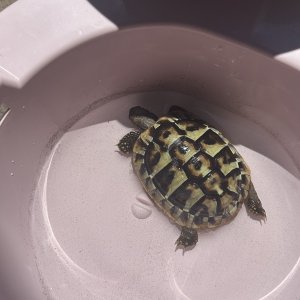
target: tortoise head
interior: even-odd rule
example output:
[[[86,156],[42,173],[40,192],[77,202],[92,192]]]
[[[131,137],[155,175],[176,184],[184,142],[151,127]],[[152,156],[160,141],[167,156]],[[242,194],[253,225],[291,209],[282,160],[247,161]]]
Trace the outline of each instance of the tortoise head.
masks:
[[[193,115],[189,112],[183,108],[179,106],[174,105],[172,106],[171,106],[168,112],[168,115],[175,117],[181,120],[192,119],[193,117]]]
[[[132,107],[129,112],[129,119],[140,129],[144,130],[152,126],[158,119],[158,117],[154,114],[143,108],[139,106],[134,106],[136,107]]]

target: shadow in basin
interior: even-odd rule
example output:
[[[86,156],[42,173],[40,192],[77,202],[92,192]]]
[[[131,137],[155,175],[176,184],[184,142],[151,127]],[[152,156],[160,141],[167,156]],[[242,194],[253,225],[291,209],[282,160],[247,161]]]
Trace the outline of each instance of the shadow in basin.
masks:
[[[40,126],[31,128],[30,139],[48,139],[47,147],[51,148],[60,137],[86,115],[97,109],[124,97],[129,97],[138,93],[135,104],[151,108],[160,116],[175,102],[193,111],[203,112],[218,129],[235,115],[237,121],[227,128],[225,133],[238,145],[243,145],[275,161],[299,178],[298,168],[299,132],[295,123],[298,119],[300,109],[298,100],[300,81],[296,71],[266,56],[223,39],[188,27],[170,26],[146,26],[123,30],[94,39],[67,52],[48,65],[20,90],[3,89],[4,97],[15,98],[10,104],[12,111],[11,117],[16,117],[14,111],[20,113],[20,120],[38,121]],[[275,140],[289,153],[294,163],[294,171],[275,150],[268,152],[261,141],[260,128]],[[129,128],[132,126],[128,119],[128,104],[121,107],[118,103],[115,109],[93,120],[91,124],[113,120],[117,120]],[[166,98],[163,93],[154,95],[153,92],[172,91],[177,95],[176,102],[170,97]],[[243,134],[242,120],[248,120],[255,125]],[[21,100],[26,109],[26,114],[16,111]],[[219,118],[213,115],[220,116],[224,119],[219,122]]]

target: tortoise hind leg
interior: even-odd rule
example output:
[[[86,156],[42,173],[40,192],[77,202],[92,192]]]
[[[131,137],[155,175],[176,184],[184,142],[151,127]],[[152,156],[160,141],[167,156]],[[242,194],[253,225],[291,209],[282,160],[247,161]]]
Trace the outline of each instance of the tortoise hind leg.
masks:
[[[191,228],[182,227],[182,230],[179,238],[177,239],[176,244],[178,246],[182,246],[185,248],[191,246],[195,246],[198,241],[198,234],[196,230]]]
[[[140,134],[140,132],[135,131],[131,131],[122,138],[117,145],[121,153],[126,154],[130,154],[132,151],[135,143]]]
[[[266,218],[266,213],[258,196],[252,183],[251,183],[249,191],[249,195],[247,201],[246,200],[246,205],[249,211],[255,216]]]

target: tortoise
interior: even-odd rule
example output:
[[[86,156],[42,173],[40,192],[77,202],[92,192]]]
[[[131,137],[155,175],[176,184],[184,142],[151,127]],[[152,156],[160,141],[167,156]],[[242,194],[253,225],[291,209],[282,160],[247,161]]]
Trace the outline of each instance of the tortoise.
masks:
[[[191,113],[178,106],[172,106],[166,115],[159,118],[154,114],[142,107],[136,106],[129,110],[129,119],[138,127],[139,131],[132,131],[124,136],[118,143],[118,147],[121,153],[131,155],[133,168],[148,195],[164,214],[181,227],[181,233],[176,242],[177,247],[193,247],[198,241],[198,230],[209,229],[228,223],[236,216],[244,201],[249,214],[259,219],[266,219],[266,213],[251,181],[250,170],[243,158],[236,149],[220,131],[196,117]]]

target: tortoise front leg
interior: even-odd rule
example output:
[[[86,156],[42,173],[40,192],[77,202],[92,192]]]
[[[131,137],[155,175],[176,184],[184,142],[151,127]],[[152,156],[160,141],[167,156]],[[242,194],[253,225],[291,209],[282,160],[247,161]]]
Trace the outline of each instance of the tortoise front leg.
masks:
[[[129,154],[133,151],[133,147],[136,141],[140,134],[140,132],[135,131],[131,131],[122,138],[117,145],[121,153],[125,154]]]

